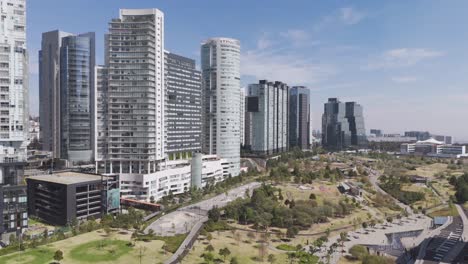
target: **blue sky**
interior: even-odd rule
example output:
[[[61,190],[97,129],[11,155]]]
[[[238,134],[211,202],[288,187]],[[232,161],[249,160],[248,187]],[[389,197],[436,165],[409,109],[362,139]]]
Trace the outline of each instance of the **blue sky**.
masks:
[[[81,0],[77,1],[53,0],[28,0],[28,43],[30,51],[30,88],[31,114],[38,114],[38,73],[37,52],[40,48],[41,32],[58,29],[74,33],[96,31],[98,63],[102,63],[103,53],[103,37],[110,19],[118,17],[118,8],[160,8],[165,14],[165,45],[167,50],[199,60],[199,46],[204,39],[217,36],[232,37],[240,40],[242,46],[241,69],[243,85],[265,79],[282,81],[292,85],[305,85],[310,88],[314,129],[320,129],[323,104],[329,97],[338,97],[343,101],[354,100],[364,105],[367,129],[380,128],[388,133],[401,132],[407,130],[428,130],[434,133],[454,135],[459,140],[468,140],[468,14],[468,1],[308,1],[239,0],[228,1],[199,0],[195,1],[181,0],[161,1],[151,0]]]

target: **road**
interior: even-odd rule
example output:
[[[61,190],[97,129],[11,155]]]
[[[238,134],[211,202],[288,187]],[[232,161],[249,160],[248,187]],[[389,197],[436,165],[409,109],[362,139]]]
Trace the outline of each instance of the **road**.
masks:
[[[388,194],[382,189],[380,187],[378,184],[378,179],[381,175],[382,174],[378,171],[372,169],[368,169],[369,179],[375,190],[382,194],[390,196],[395,202],[396,204],[402,208],[407,212],[410,214],[413,214],[413,211],[410,206],[407,205],[399,201],[399,200]]]
[[[146,234],[151,228],[156,235],[165,236],[172,236],[178,234],[184,234],[189,232],[194,226],[208,215],[208,211],[210,210],[215,206],[220,208],[225,206],[230,202],[238,198],[244,198],[247,190],[251,193],[257,188],[261,186],[261,183],[257,182],[254,182],[229,190],[228,193],[224,193],[209,199],[190,205],[180,208],[177,210],[161,217],[152,223],[144,230]]]

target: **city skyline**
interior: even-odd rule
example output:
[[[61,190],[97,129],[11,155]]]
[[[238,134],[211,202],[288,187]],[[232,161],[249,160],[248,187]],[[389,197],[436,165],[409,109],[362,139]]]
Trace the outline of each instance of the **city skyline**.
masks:
[[[38,2],[31,2],[28,6],[28,45],[30,52],[30,79],[31,115],[38,115],[38,89],[37,52],[40,48],[40,33],[56,29],[70,32],[96,32],[97,64],[103,64],[103,35],[106,31],[109,19],[116,17],[118,8],[157,8],[166,13],[166,50],[197,60],[197,67],[200,67],[200,43],[208,38],[218,36],[240,39],[241,45],[241,82],[243,87],[262,79],[279,79],[291,85],[306,85],[311,91],[312,129],[319,129],[323,104],[330,97],[339,97],[344,101],[358,101],[365,107],[367,128],[379,128],[389,132],[401,132],[411,130],[426,130],[436,134],[452,134],[456,140],[467,140],[468,124],[452,120],[463,120],[468,96],[465,91],[468,80],[464,63],[468,57],[466,48],[467,38],[458,33],[468,21],[462,11],[468,4],[458,1],[458,8],[449,7],[435,1],[395,2],[380,4],[366,1],[353,5],[337,2],[324,2],[310,3],[302,1],[293,6],[277,2],[266,6],[264,1],[232,3],[210,3],[206,1],[184,3],[183,8],[178,1],[156,3],[149,1],[134,3],[127,1],[115,1],[111,3],[94,3],[87,1],[65,3],[50,0]],[[291,18],[277,22],[264,17],[283,14],[286,9]],[[75,12],[93,5],[85,20]],[[51,10],[59,10],[52,20],[42,14]],[[223,17],[227,11],[234,18],[226,21]],[[204,9],[214,11],[208,16]],[[420,10],[417,14],[410,10]],[[264,9],[269,12],[257,12]],[[221,23],[211,23],[217,20]]]

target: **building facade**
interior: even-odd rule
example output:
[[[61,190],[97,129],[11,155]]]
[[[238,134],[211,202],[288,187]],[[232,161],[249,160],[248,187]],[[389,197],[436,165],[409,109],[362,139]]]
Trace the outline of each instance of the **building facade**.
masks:
[[[301,149],[305,149],[309,148],[310,139],[311,133],[310,124],[310,92],[308,88],[301,86],[296,87],[292,87],[289,92],[289,144],[290,148],[294,147],[298,147]]]
[[[366,131],[364,122],[363,109],[361,105],[354,102],[346,102],[346,111],[345,116],[348,121],[349,125],[349,129],[351,133],[351,145],[355,146],[362,147],[366,146],[367,142]]]
[[[43,150],[53,151],[53,157],[64,159],[74,162],[89,162],[93,160],[94,130],[94,121],[95,49],[95,33],[90,33],[76,35],[56,30],[42,34],[42,48],[39,52],[40,72],[39,88],[40,94],[40,114],[41,136],[43,140]]]
[[[254,153],[266,155],[283,152],[288,150],[289,142],[288,132],[289,122],[289,87],[285,84],[281,82],[269,82],[265,80],[261,80],[258,84],[252,84],[248,86],[247,111],[251,113],[251,119],[250,150]]]
[[[203,98],[203,152],[212,155],[217,155],[221,158],[226,159],[230,164],[227,174],[233,176],[238,176],[240,173],[240,75],[240,41],[228,38],[213,38],[204,42],[201,47],[202,90]]]
[[[93,150],[94,154],[94,158],[96,162],[100,162],[104,160],[108,157],[108,125],[109,127],[108,118],[108,106],[109,102],[108,97],[108,80],[109,76],[108,67],[100,65],[95,67],[95,98],[94,105],[95,103],[94,112],[95,119],[94,124],[94,138],[94,146]]]
[[[196,153],[191,160],[187,159],[175,160],[169,160],[158,164],[159,171],[149,174],[122,174],[120,179],[121,185],[121,194],[123,198],[126,198],[149,201],[153,200],[157,201],[170,194],[176,195],[184,193],[190,190],[191,186],[203,187],[209,184],[215,184],[224,180],[224,174],[230,165],[225,159],[220,159],[215,155],[210,155],[200,156],[200,153]],[[196,164],[197,157],[200,157],[199,164]],[[195,182],[199,179],[198,183]]]
[[[425,131],[407,131],[406,133],[405,131],[405,136],[408,137],[415,137],[418,141],[422,141],[427,140],[431,138],[431,134],[429,132]]]
[[[202,116],[201,87],[201,72],[196,69],[194,60],[173,53],[165,52],[165,58],[166,98],[166,115],[167,133],[166,152],[170,160],[177,159],[190,158],[193,153],[201,152]]]
[[[0,0],[0,15],[1,19],[0,26],[0,234],[18,232],[27,227],[27,210],[23,207],[26,200],[25,189],[23,182],[24,168],[27,158],[27,149],[29,133],[28,57],[26,34],[26,0]]]
[[[117,213],[120,209],[120,204],[119,181],[117,176],[104,176],[71,172],[62,172],[51,174],[27,177],[28,208],[29,214],[37,217],[49,223],[57,225],[65,225],[69,224],[75,220],[80,220],[92,218],[99,218],[103,215],[109,213]]]
[[[166,96],[164,84],[165,78],[164,69],[164,15],[159,9],[121,9],[119,18],[113,19],[109,24],[109,31],[106,37],[106,65],[108,69],[107,121],[108,125],[107,136],[108,140],[107,155],[99,167],[108,173],[131,174],[146,174],[156,172],[158,163],[165,158],[165,100]]]
[[[346,118],[346,107],[345,103],[340,102],[337,98],[330,98],[324,106],[324,113],[322,117],[322,145],[326,148],[334,150],[340,150],[347,147],[351,144],[351,132],[349,126],[348,120]]]
[[[246,110],[245,97],[245,92],[244,88],[241,88],[240,93],[240,142],[241,146],[245,146],[245,116]]]

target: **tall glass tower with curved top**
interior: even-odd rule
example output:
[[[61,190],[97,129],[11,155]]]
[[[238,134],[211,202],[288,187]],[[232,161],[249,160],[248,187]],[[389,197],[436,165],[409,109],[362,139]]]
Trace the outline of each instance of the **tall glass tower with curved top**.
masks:
[[[203,152],[210,154],[215,154],[228,161],[228,168],[224,176],[238,176],[240,172],[240,43],[238,40],[229,38],[211,38],[204,42],[201,47],[201,58],[203,105]]]

